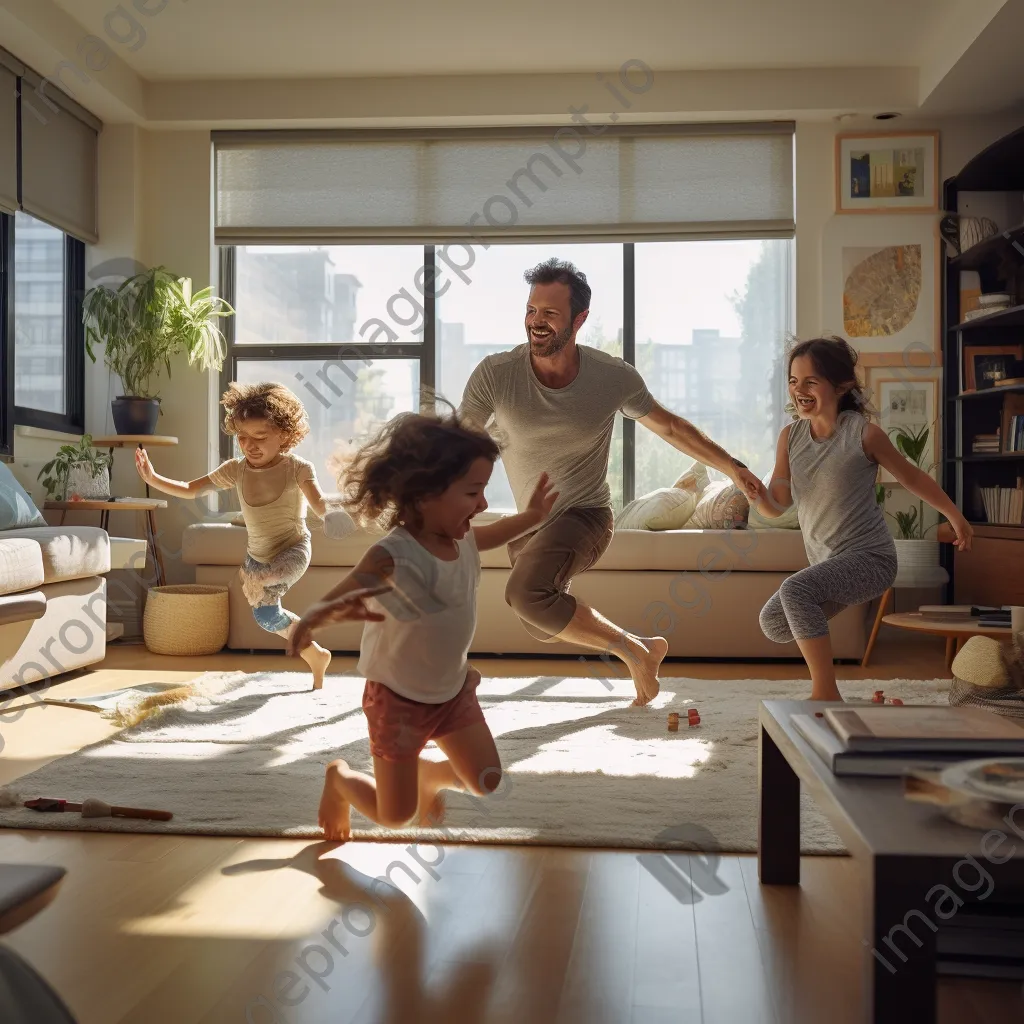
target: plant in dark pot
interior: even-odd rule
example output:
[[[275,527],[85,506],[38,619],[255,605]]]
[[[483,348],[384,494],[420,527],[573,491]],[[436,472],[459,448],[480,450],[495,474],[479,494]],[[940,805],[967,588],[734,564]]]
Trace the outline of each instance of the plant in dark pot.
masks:
[[[83,303],[83,317],[86,330],[86,351],[95,363],[94,345],[101,343],[106,366],[121,379],[125,393],[111,402],[115,430],[120,434],[149,435],[155,433],[161,406],[156,384],[162,368],[170,378],[172,357],[185,354],[189,364],[203,371],[222,368],[227,346],[218,320],[234,314],[234,310],[209,287],[193,293],[191,279],[176,276],[163,267],[155,267],[127,279],[115,289],[102,284],[87,291]]]

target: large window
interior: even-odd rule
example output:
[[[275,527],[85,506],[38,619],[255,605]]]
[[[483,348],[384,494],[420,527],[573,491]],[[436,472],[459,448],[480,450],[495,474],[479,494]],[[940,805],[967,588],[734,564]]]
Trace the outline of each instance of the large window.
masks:
[[[761,475],[771,467],[784,401],[782,350],[792,323],[792,242],[779,239],[626,243],[493,245],[477,248],[473,265],[458,273],[436,260],[434,246],[243,246],[222,248],[223,290],[238,312],[229,323],[230,354],[224,380],[277,380],[293,389],[307,407],[313,430],[298,452],[313,461],[325,487],[331,485],[328,462],[340,445],[358,441],[397,412],[419,408],[420,388],[429,388],[457,406],[472,370],[486,355],[514,347],[525,340],[523,321],[528,290],[523,271],[552,255],[573,261],[587,276],[593,290],[590,316],[577,340],[634,362],[661,404],[694,423]],[[648,431],[617,416],[608,477],[615,504],[674,482],[690,461]],[[514,499],[500,464],[487,493],[492,508],[510,509]]]
[[[2,267],[5,314],[2,325],[5,344],[5,379],[13,378],[4,390],[4,405],[14,404],[14,423],[77,432],[83,430],[84,338],[81,316],[81,300],[84,283],[84,245],[56,228],[21,211],[12,216],[3,214],[4,252]]]

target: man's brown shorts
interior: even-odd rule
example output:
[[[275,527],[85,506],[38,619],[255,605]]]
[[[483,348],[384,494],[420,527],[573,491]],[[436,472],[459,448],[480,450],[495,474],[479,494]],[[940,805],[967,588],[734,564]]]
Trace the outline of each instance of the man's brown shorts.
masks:
[[[614,523],[612,511],[607,507],[571,508],[535,531],[512,542],[507,548],[512,568],[504,597],[530,634],[539,640],[549,640],[561,633],[575,614],[576,601],[568,592],[573,577],[593,566],[606,550],[612,538]]]

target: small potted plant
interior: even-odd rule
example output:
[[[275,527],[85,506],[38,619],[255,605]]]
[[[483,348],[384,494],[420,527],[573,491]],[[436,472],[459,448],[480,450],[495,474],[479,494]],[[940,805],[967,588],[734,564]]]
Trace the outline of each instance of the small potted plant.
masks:
[[[61,446],[53,459],[44,465],[38,475],[50,499],[63,501],[76,499],[107,500],[110,496],[110,455],[92,446],[92,437],[86,433],[77,445],[67,444]]]
[[[892,493],[881,484],[876,484],[876,500],[886,514],[896,522],[899,536],[895,539],[900,577],[907,580],[904,586],[933,586],[947,582],[948,576],[940,564],[939,541],[926,536],[940,523],[925,527],[924,502],[920,500],[908,510],[891,513],[884,509],[885,498]],[[890,431],[896,447],[905,458],[919,468],[923,468],[922,463],[930,435],[929,426],[913,427],[902,425]]]
[[[125,393],[111,401],[115,429],[118,434],[154,434],[161,406],[156,385],[161,369],[171,376],[171,357],[187,354],[188,362],[203,371],[222,368],[226,350],[225,338],[217,321],[235,312],[208,287],[193,293],[191,279],[178,277],[161,266],[131,276],[115,289],[101,284],[89,290],[83,298],[83,315],[86,332],[86,351],[95,363],[94,344],[104,345],[104,362],[122,381]]]

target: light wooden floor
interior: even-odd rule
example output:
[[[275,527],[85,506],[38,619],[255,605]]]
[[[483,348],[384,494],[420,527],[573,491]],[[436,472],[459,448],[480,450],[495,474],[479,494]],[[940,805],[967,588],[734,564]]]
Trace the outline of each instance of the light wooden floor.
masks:
[[[862,1012],[861,888],[853,862],[845,858],[804,858],[802,887],[760,887],[754,857],[723,856],[714,884],[692,857],[653,862],[624,851],[355,843],[342,846],[305,841],[0,831],[0,861],[63,864],[69,874],[54,904],[5,940],[34,964],[66,999],[82,1024],[450,1024],[665,1024],[690,1021],[706,1024],[861,1024]],[[99,716],[58,707],[32,707],[15,721],[1,717],[0,785],[109,732]],[[143,680],[187,680],[203,670],[285,667],[281,657],[225,655],[193,661],[150,656],[141,646],[113,649],[99,670],[54,688],[52,695],[94,692]],[[1021,986],[960,981],[941,984],[941,1024],[992,1024],[1024,1020]],[[844,678],[944,677],[941,640],[884,634],[871,668],[841,667]],[[803,677],[801,665],[676,664],[666,666],[666,674],[728,679]],[[586,674],[595,670],[578,662],[496,659],[477,662],[485,675]],[[675,873],[670,893],[648,868],[661,866]],[[388,870],[401,895],[372,884]],[[336,659],[333,670],[352,670],[352,660]]]

